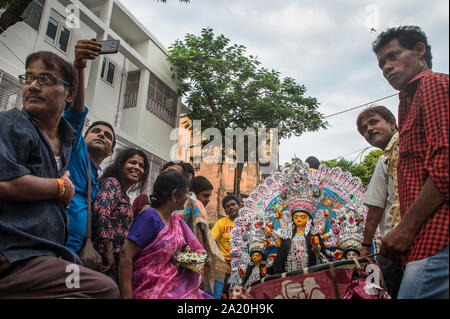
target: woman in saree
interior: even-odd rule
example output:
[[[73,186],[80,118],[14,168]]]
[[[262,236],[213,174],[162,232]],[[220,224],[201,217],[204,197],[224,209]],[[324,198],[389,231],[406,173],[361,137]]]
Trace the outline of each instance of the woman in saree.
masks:
[[[191,186],[191,190],[195,195],[196,200],[191,197],[185,202],[184,210],[176,211],[183,219],[192,231],[201,244],[207,252],[209,256],[202,273],[202,282],[201,289],[211,295],[216,299],[220,299],[224,284],[224,281],[227,270],[227,265],[208,226],[207,217],[205,206],[209,203],[209,199],[214,188],[207,178],[203,176],[196,176],[192,181]]]
[[[172,261],[173,254],[180,251],[183,246],[187,244],[193,252],[203,253],[205,251],[187,224],[183,221],[181,216],[172,212],[185,208],[184,204],[189,196],[189,181],[181,173],[174,171],[168,171],[160,174],[154,184],[153,192],[149,199],[152,208],[144,209],[134,220],[127,238],[120,252],[119,277],[119,284],[123,299],[133,298],[138,299],[194,299],[213,298],[199,288],[202,281],[201,275],[184,268],[178,268]]]

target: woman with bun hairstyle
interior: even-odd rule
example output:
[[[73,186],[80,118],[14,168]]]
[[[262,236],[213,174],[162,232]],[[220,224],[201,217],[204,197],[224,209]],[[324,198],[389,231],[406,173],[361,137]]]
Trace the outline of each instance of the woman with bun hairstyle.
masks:
[[[120,252],[119,281],[122,297],[126,299],[194,299],[213,298],[200,289],[201,276],[193,271],[183,268],[178,268],[172,261],[173,254],[180,251],[183,246],[188,244],[192,252],[204,253],[205,251],[186,223],[182,219],[180,215],[172,213],[176,210],[183,209],[185,202],[189,196],[189,189],[190,181],[180,173],[175,171],[168,171],[160,174],[155,181],[153,191],[149,198],[151,208],[144,209],[134,220],[127,238]]]

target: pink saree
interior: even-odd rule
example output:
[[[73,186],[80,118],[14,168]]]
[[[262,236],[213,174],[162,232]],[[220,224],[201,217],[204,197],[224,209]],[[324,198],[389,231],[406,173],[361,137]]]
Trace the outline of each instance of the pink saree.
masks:
[[[173,254],[178,251],[185,243],[189,244],[191,251],[200,252],[205,251],[195,236],[187,225],[178,214],[172,214],[169,223],[159,233],[154,241],[140,252],[135,258],[133,264],[133,297],[137,299],[212,299],[213,297],[202,291],[199,287],[202,281],[201,275],[195,273],[189,270],[182,268],[177,268],[171,259]]]

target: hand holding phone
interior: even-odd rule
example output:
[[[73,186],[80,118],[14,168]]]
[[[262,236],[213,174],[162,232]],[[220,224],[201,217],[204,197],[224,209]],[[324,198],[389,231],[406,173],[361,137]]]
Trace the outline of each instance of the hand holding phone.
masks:
[[[99,50],[101,49],[101,45],[94,39],[89,40],[79,40],[75,47],[75,59],[74,64],[77,69],[82,69],[86,68],[88,60],[94,60],[98,55]]]

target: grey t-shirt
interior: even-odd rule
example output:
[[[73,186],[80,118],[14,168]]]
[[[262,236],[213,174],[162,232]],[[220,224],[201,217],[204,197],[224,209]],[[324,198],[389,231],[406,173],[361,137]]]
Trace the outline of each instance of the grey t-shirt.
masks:
[[[365,196],[364,203],[368,205],[384,208],[383,215],[379,225],[380,235],[383,237],[392,229],[390,228],[392,217],[389,212],[390,208],[394,202],[394,189],[393,184],[389,177],[388,172],[387,159],[383,154],[379,159],[371,179]]]

